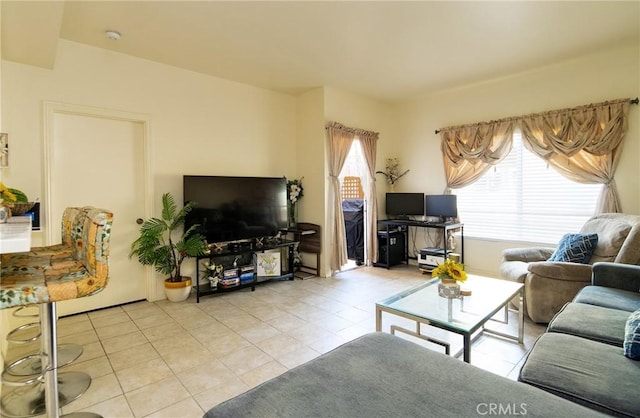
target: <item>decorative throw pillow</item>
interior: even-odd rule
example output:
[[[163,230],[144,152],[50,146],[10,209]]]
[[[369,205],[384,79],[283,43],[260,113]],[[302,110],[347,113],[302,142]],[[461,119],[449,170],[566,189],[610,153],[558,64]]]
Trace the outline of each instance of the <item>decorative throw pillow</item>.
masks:
[[[556,250],[547,261],[566,262],[572,262],[585,264],[588,263],[598,242],[598,234],[581,234],[575,233],[573,234],[565,234],[560,241]]]
[[[627,357],[633,360],[640,360],[640,309],[631,314],[626,322],[625,331],[625,337],[623,346],[624,354]]]

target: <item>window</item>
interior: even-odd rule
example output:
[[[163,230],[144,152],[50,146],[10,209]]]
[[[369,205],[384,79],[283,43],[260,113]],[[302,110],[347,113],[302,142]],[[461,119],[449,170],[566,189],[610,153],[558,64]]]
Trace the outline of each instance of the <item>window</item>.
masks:
[[[564,177],[524,147],[520,133],[516,131],[514,134],[512,152],[501,162],[492,168],[473,184],[453,191],[458,197],[458,210],[461,221],[465,223],[465,235],[493,239],[549,244],[556,244],[566,232],[578,232],[587,219],[593,215],[599,194],[603,186],[599,184],[584,184],[575,182]]]

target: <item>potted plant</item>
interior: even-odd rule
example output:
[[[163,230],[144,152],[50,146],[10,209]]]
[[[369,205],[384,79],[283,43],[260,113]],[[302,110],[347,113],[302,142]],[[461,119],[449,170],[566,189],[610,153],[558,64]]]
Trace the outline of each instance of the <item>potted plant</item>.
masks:
[[[169,276],[165,281],[165,292],[168,299],[175,302],[184,300],[188,297],[191,290],[191,278],[181,276],[181,267],[184,260],[188,257],[195,257],[205,253],[206,245],[204,237],[195,231],[198,225],[194,225],[181,233],[186,214],[194,208],[195,204],[191,202],[187,203],[182,209],[178,210],[175,200],[169,192],[162,195],[162,218],[149,218],[140,226],[140,235],[131,245],[130,257],[136,256],[140,264],[153,266],[156,271]]]
[[[410,171],[408,169],[403,172],[400,171],[398,158],[387,158],[386,163],[386,171],[376,171],[376,174],[381,174],[385,176],[386,180],[389,185],[390,191],[394,191],[396,182]]]

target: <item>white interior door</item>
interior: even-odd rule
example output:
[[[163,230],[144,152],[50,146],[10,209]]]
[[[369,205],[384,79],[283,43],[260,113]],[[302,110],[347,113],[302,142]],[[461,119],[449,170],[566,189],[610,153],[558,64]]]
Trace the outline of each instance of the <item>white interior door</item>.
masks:
[[[54,110],[48,113],[47,173],[49,186],[46,218],[46,225],[49,244],[59,243],[61,239],[60,223],[64,209],[69,206],[93,206],[110,210],[114,213],[110,247],[109,270],[109,282],[103,291],[93,296],[57,303],[60,315],[82,312],[148,298],[146,270],[136,260],[128,257],[131,243],[137,238],[139,227],[135,219],[145,217],[145,160],[145,122],[115,118],[109,115],[58,112]]]

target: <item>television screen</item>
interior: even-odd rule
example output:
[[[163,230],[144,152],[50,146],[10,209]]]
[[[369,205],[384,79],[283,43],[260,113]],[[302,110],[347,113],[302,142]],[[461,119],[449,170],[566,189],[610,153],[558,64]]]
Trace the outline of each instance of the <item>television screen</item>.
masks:
[[[424,193],[386,193],[386,212],[388,216],[403,218],[410,216],[420,216],[424,215]]]
[[[185,218],[185,229],[195,224],[200,225],[199,230],[210,243],[242,240],[276,235],[278,231],[287,227],[287,201],[286,178],[254,177],[198,176],[187,175],[183,177],[184,202],[195,202],[196,206]]]
[[[425,216],[445,218],[457,218],[457,195],[425,195]]]

